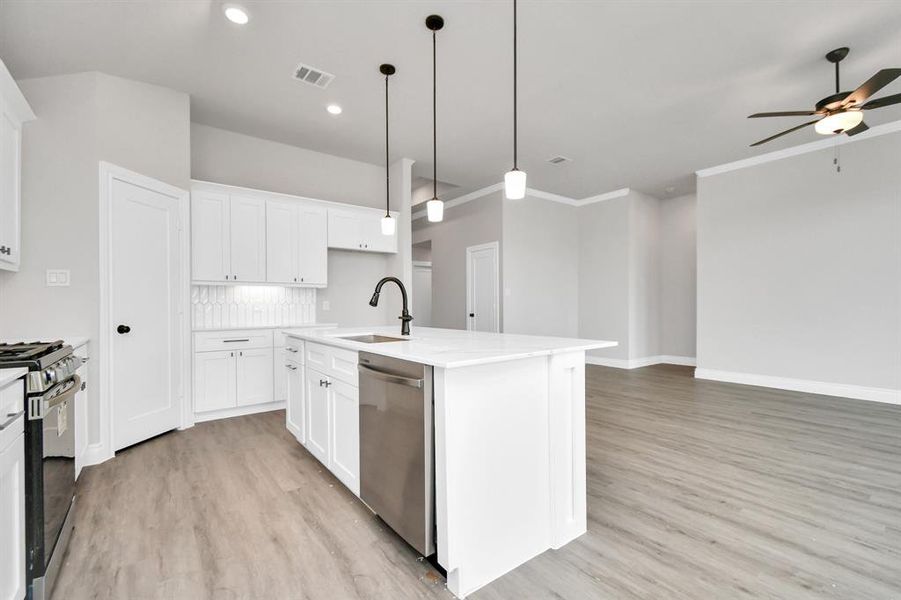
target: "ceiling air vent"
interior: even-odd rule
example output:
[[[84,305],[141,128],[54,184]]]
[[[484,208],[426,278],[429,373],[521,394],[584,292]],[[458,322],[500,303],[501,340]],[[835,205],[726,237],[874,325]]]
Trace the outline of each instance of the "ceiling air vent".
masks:
[[[559,155],[551,158],[546,161],[552,164],[557,165],[573,161],[570,158]]]
[[[299,64],[294,71],[294,78],[302,82],[324,89],[331,83],[335,76],[320,69],[304,64]]]

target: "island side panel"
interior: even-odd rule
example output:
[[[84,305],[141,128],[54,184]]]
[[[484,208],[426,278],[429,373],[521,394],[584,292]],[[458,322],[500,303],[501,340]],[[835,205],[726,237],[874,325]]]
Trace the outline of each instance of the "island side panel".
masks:
[[[551,547],[558,549],[587,531],[586,444],[585,367],[585,351],[579,351],[550,356],[549,371],[550,464],[551,498]]]
[[[549,357],[545,356],[453,369],[435,369],[436,502],[438,533],[438,561],[448,571],[448,587],[458,598],[467,595],[551,547],[552,535],[550,480]]]

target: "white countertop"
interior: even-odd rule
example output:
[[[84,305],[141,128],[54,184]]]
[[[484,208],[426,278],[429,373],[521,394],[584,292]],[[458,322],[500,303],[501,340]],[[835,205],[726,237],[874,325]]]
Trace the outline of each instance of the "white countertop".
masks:
[[[270,325],[266,326],[223,327],[207,328],[198,328],[192,329],[193,333],[227,331],[240,331],[263,330],[289,331],[313,328],[320,328],[337,327],[337,323],[316,323],[314,324],[305,324],[286,326],[274,326]]]
[[[371,333],[400,338],[399,326],[383,326],[381,327],[344,328],[298,331],[285,328],[284,333],[292,337],[356,351],[365,351],[442,368],[456,368],[575,351],[612,347],[619,344],[614,341],[477,332],[460,330],[413,327],[412,334],[401,342],[365,343],[346,340],[341,337]]]
[[[0,388],[4,387],[9,383],[23,376],[28,373],[28,369],[24,367],[18,367],[16,368],[0,369]]]

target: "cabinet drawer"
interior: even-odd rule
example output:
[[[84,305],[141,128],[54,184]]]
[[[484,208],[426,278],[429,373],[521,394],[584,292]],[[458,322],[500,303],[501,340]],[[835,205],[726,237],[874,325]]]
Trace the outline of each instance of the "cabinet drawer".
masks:
[[[288,361],[302,365],[305,365],[305,342],[294,338],[285,338],[285,346],[281,349],[283,358]]]
[[[358,360],[358,352],[311,342],[305,342],[305,354],[306,364],[333,378],[343,381],[355,387],[358,386],[357,368]]]
[[[271,348],[273,344],[273,330],[238,330],[207,332],[195,332],[194,336],[195,352],[230,350],[240,350],[256,348]]]

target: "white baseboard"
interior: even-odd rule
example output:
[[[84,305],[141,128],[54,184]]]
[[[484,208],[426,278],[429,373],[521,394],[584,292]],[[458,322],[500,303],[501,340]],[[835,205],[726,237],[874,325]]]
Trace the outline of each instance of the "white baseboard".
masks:
[[[195,413],[194,418],[195,423],[247,415],[285,409],[286,405],[286,401],[277,401],[269,403],[232,408],[214,411],[199,413]]]
[[[627,369],[639,368],[659,364],[669,364],[689,366],[696,366],[696,359],[693,357],[689,357],[669,355],[660,355],[635,359],[623,359],[609,358],[586,355],[586,363],[588,364],[618,368]]]
[[[695,368],[695,378],[773,388],[817,394],[872,401],[893,404],[901,404],[901,391],[888,388],[880,388],[779,377],[701,368]]]

